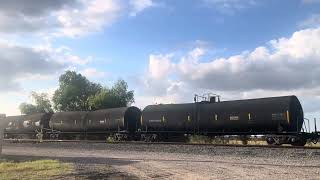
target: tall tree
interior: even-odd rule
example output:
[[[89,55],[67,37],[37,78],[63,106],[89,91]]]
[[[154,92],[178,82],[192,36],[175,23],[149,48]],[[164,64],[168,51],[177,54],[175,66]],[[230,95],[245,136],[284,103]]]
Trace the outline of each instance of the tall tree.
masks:
[[[22,114],[26,114],[41,113],[46,113],[53,112],[52,106],[47,94],[45,93],[41,93],[31,92],[31,96],[34,103],[35,104],[31,104],[25,103],[20,104],[19,108]]]
[[[50,101],[48,97],[48,94],[44,93],[41,93],[39,94],[35,92],[32,92],[31,95],[33,99],[34,103],[35,102],[37,110],[37,112],[45,113],[45,112],[49,113],[47,112],[53,112],[52,106]]]
[[[127,83],[123,80],[118,80],[115,84],[111,89],[104,88],[102,91],[95,95],[89,97],[89,104],[92,110],[93,109],[99,109],[110,108],[123,107],[127,106],[134,102],[134,92],[132,91],[128,91],[128,87]]]
[[[111,90],[111,94],[116,97],[118,98],[118,104],[120,106],[127,106],[132,103],[134,102],[134,91],[128,91],[128,86],[126,82],[124,80],[120,79],[114,85]]]
[[[21,103],[19,107],[21,114],[30,114],[37,113],[37,109],[35,105],[26,103]]]
[[[67,71],[59,77],[59,87],[55,92],[52,100],[53,100],[54,104],[54,108],[59,111],[85,111],[89,110],[88,98],[91,96],[96,94],[101,91],[102,87],[100,84],[90,82],[87,78],[73,71]]]

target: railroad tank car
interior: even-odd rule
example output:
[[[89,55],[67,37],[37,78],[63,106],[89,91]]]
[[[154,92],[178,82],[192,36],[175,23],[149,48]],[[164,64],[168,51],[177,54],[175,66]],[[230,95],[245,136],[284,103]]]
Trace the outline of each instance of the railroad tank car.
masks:
[[[116,108],[106,109],[89,112],[87,118],[87,125],[86,127],[87,131],[92,132],[100,131],[115,132],[125,131],[130,133],[134,133],[140,126],[140,122],[141,110],[138,108],[133,106],[131,107],[126,107]]]
[[[5,128],[5,137],[8,138],[22,138],[20,137],[27,138],[35,138],[37,133],[38,132],[45,128],[49,128],[49,124],[50,118],[52,114],[44,113],[36,113],[34,114],[29,115],[13,116],[9,116],[5,118],[6,123],[7,121],[7,125]]]
[[[59,112],[52,115],[54,116],[51,117],[49,125],[51,129],[63,132],[80,132],[85,131],[85,119],[87,115],[87,112],[83,111],[76,111],[72,112]]]
[[[228,134],[232,135],[243,134],[267,134],[289,132],[300,132],[303,122],[303,111],[300,103],[296,96],[285,96],[281,97],[277,97],[254,99],[241,100],[218,102],[201,102],[185,104],[171,104],[149,105],[142,111],[141,126],[142,132],[153,133],[151,132],[184,133],[188,133],[193,132],[199,134]]]
[[[162,132],[168,131],[183,132],[193,132],[196,126],[195,115],[195,104],[191,103],[186,104],[166,104],[152,105],[146,106],[142,112],[141,123],[142,124],[141,129],[143,131],[164,131]]]
[[[50,137],[55,138],[66,137],[71,138],[75,137],[80,138],[86,138],[92,135],[98,136],[97,138],[101,138],[100,136],[108,136],[112,134],[119,133],[117,139],[124,137],[119,134],[131,134],[135,133],[140,126],[140,120],[141,112],[139,108],[133,106],[131,107],[126,107],[106,109],[88,112],[61,112],[55,113],[52,117],[50,121],[50,127],[52,130]],[[126,138],[129,136],[125,136]]]
[[[300,132],[304,120],[303,111],[300,103],[296,96],[285,96],[283,97],[276,97],[244,100],[228,101],[212,103],[206,103],[197,105],[197,115],[199,122],[199,131],[204,132],[222,132],[226,133],[229,132],[233,134],[244,132],[265,133],[295,132]]]

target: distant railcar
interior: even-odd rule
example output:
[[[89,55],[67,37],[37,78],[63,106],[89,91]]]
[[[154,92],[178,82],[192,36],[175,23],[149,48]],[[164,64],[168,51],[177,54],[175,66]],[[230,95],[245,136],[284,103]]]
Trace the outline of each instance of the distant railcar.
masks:
[[[35,138],[37,134],[38,131],[39,133],[42,129],[46,129],[49,128],[49,123],[51,115],[52,114],[44,113],[37,113],[35,114],[29,115],[13,116],[9,116],[5,118],[7,125],[4,132],[6,138]]]
[[[109,136],[115,134],[119,136],[124,134],[131,134],[135,133],[140,126],[140,120],[141,112],[139,108],[133,107],[126,107],[106,109],[88,112],[63,112],[55,113],[52,117],[50,121],[50,127],[53,131],[51,137],[59,138],[60,137],[71,137],[77,136],[86,137],[91,135],[102,136]],[[117,138],[122,138],[121,136]],[[127,135],[124,136],[128,137]]]

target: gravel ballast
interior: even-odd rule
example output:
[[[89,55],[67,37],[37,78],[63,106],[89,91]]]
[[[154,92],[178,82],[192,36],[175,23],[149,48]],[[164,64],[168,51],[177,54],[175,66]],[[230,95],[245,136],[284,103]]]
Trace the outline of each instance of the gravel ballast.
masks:
[[[93,143],[43,143],[39,144],[25,143],[5,143],[3,147],[3,156],[9,158],[44,158],[57,159],[74,163],[80,168],[92,170],[107,166],[110,171],[106,171],[107,175],[114,174],[121,177],[130,177],[130,179],[149,179],[153,178],[164,179],[320,179],[320,149],[296,149],[274,148],[250,147],[201,146],[162,144],[115,144]],[[103,177],[103,172],[99,171],[98,177]]]

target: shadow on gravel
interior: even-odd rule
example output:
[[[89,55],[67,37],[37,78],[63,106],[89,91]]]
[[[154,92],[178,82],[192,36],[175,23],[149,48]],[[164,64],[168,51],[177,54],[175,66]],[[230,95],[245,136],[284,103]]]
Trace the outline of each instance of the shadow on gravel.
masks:
[[[11,155],[3,155],[4,158],[10,160],[20,162],[28,161],[33,160],[50,159],[54,159],[59,160],[63,162],[75,163],[76,164],[81,164],[89,166],[93,164],[100,165],[117,166],[130,165],[138,162],[131,159],[121,158],[110,158],[82,157],[67,157],[33,156]],[[170,160],[166,159],[157,159],[149,158],[148,161],[163,162],[179,162],[200,163],[217,163],[221,164],[242,165],[246,165],[267,166],[277,166],[281,167],[283,166],[292,167],[313,168],[319,168],[319,166],[317,165],[302,165],[284,164],[262,163],[256,163],[236,162],[232,162],[216,160],[199,160],[177,159]]]
[[[61,176],[53,178],[56,179],[86,179],[90,180],[111,179],[117,179],[121,180],[128,179],[138,179],[137,177],[121,172],[120,172],[111,166],[131,165],[129,164],[135,163],[134,161],[124,160],[112,158],[105,158],[83,157],[66,157],[34,156],[12,155],[2,155],[1,159],[9,161],[20,162],[40,160],[47,159],[53,159],[58,160],[62,162],[68,163],[72,163],[74,166],[74,172]]]

